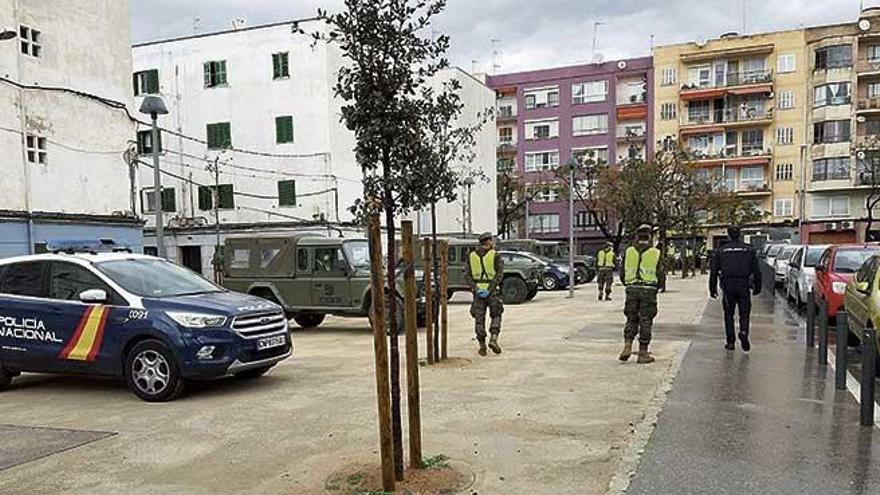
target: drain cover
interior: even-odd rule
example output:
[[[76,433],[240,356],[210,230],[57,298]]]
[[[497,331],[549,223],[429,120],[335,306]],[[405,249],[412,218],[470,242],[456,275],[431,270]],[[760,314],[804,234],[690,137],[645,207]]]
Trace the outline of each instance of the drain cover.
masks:
[[[0,471],[22,464],[46,457],[115,435],[116,433],[19,426],[9,425],[0,425]]]

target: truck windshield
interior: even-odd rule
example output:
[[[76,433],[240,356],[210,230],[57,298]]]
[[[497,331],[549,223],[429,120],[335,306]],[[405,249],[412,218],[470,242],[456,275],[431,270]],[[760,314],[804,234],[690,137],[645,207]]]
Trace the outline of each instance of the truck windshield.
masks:
[[[351,265],[356,268],[369,269],[370,267],[370,262],[369,245],[367,241],[363,240],[359,240],[355,241],[345,241],[343,244],[346,256]]]
[[[94,264],[98,269],[121,286],[127,291],[140,297],[161,298],[210,293],[224,292],[221,288],[192,271],[170,262],[159,259],[142,258],[107,261]]]

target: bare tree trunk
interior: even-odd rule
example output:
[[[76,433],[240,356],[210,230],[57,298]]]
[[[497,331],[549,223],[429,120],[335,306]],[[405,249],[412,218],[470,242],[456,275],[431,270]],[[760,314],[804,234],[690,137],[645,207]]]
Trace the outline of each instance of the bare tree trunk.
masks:
[[[397,310],[396,276],[397,260],[393,200],[393,192],[386,187],[384,208],[385,212],[387,233],[387,289],[386,296],[388,311],[389,326],[390,379],[393,446],[395,467],[395,476],[398,481],[403,481],[404,470],[400,394],[399,331],[397,317]],[[386,180],[386,184],[390,184],[390,180]]]

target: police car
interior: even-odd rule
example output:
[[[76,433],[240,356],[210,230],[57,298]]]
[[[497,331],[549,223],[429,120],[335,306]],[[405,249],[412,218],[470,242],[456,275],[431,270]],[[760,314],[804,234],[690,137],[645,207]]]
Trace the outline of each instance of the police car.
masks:
[[[226,290],[183,267],[159,258],[125,252],[109,239],[96,243],[76,242],[48,243],[51,253],[0,260],[0,390],[8,388],[13,378],[25,372],[102,375],[124,377],[131,391],[143,400],[154,402],[169,401],[179,396],[188,380],[210,379],[232,375],[244,379],[257,378],[293,353],[287,318],[280,307],[263,299]]]

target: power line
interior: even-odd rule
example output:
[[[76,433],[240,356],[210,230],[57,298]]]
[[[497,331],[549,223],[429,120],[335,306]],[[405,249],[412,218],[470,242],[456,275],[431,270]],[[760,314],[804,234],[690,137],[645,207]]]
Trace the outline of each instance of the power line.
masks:
[[[50,138],[35,134],[35,136],[45,139],[48,142],[59,147],[72,151],[85,154],[104,155],[118,155],[126,152],[128,150],[89,150],[62,143],[54,140]],[[0,126],[0,130],[19,135],[20,136],[24,136],[28,134],[20,130],[1,126]]]
[[[290,172],[281,170],[267,169],[239,164],[232,162],[232,158],[224,160],[219,160],[220,164],[231,168],[274,175],[289,177],[300,177],[321,178],[337,180],[343,180],[353,182],[361,182],[356,180],[338,176],[333,174],[317,174]],[[169,148],[163,148],[166,152],[187,157],[196,160],[208,162],[213,161],[206,157],[194,155],[186,152]]]

